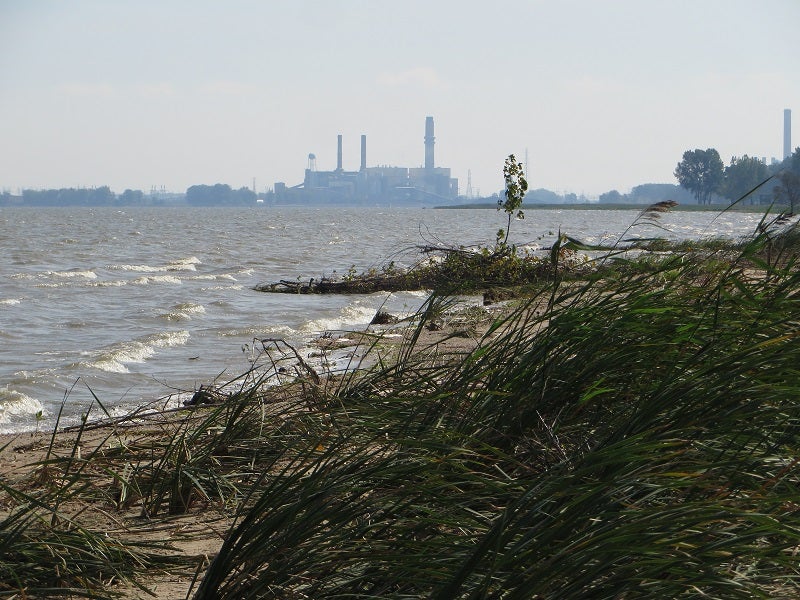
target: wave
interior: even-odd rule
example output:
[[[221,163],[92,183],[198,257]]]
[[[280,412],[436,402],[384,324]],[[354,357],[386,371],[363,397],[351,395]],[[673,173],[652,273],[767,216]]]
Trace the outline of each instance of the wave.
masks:
[[[44,416],[44,409],[41,403],[37,400],[21,392],[6,387],[0,389],[0,424],[7,424],[14,420],[18,420],[26,418],[33,418],[37,415]]]
[[[227,281],[238,281],[233,275],[225,273],[226,274],[210,274],[189,276],[184,278],[185,280],[200,281],[216,281],[220,280]]]
[[[85,361],[81,364],[107,372],[118,373],[129,373],[126,364],[133,363],[142,363],[155,354],[158,349],[168,348],[185,345],[190,336],[189,331],[182,331],[164,332],[150,335],[137,339],[115,344],[102,351],[91,362]]]
[[[255,326],[247,328],[222,330],[217,333],[221,337],[237,337],[246,336],[252,338],[256,338],[268,335],[278,335],[291,338],[296,336],[298,332],[290,327],[285,325],[274,325],[272,326]]]
[[[201,291],[205,292],[210,291],[231,290],[235,291],[243,289],[243,285],[239,284],[235,284],[233,285],[220,285],[201,288]]]
[[[370,323],[376,313],[376,308],[355,303],[346,306],[342,308],[337,316],[306,321],[300,326],[300,331],[307,333],[313,333],[323,331],[346,329],[347,327],[355,325],[365,325]]]
[[[12,306],[19,305],[23,299],[19,298],[7,298],[9,299],[4,299],[0,300],[0,306]]]
[[[88,285],[91,287],[96,287],[100,288],[109,287],[121,287],[129,284],[129,282],[125,280],[113,280],[109,281],[103,281],[93,282]]]
[[[105,268],[114,271],[141,272],[142,273],[153,273],[177,271],[196,271],[196,265],[203,263],[196,257],[192,256],[187,258],[177,260],[168,264],[156,266],[143,264],[123,264],[109,265]]]
[[[34,274],[28,273],[17,273],[10,276],[13,279],[33,280],[36,279],[50,279],[54,278],[61,279],[79,279],[92,280],[97,278],[97,274],[92,270],[67,270],[65,271],[46,271]]]
[[[178,321],[189,320],[194,316],[200,314],[204,314],[206,311],[205,307],[199,304],[189,303],[182,303],[177,305],[172,306],[169,312],[159,315],[160,318],[170,321]]]
[[[182,282],[180,278],[174,276],[168,275],[158,275],[154,276],[146,276],[138,278],[133,281],[133,284],[140,285],[147,285],[153,283],[158,283],[181,284]]]
[[[41,275],[60,278],[67,278],[71,279],[73,278],[96,279],[98,274],[91,270],[70,270],[68,271],[46,271]]]

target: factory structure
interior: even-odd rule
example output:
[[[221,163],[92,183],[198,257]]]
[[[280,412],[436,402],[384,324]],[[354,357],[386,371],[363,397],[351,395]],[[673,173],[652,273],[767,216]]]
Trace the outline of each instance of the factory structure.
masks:
[[[315,154],[309,154],[304,180],[301,184],[290,187],[281,182],[275,183],[273,200],[278,203],[349,204],[403,204],[426,205],[454,200],[458,197],[458,179],[452,178],[450,168],[435,167],[434,148],[435,142],[433,117],[427,116],[425,123],[424,150],[424,166],[417,168],[386,166],[367,167],[367,139],[365,135],[361,135],[361,156],[359,171],[344,171],[343,166],[342,135],[338,135],[336,170],[330,171],[317,170]]]

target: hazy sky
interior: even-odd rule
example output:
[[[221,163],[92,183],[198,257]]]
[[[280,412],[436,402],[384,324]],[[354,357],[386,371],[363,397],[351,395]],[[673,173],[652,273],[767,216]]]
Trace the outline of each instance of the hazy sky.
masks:
[[[784,107],[794,109],[795,133],[800,119],[800,0],[571,0],[393,0],[136,0],[0,0],[0,189],[67,187],[111,185],[112,190],[161,188],[182,192],[190,185],[222,183],[266,189],[276,181],[299,184],[312,151],[320,171],[336,168],[336,134],[344,135],[344,169],[359,169],[361,133],[368,135],[368,165],[422,166],[425,116],[435,116],[436,166],[450,167],[464,193],[471,169],[473,191],[488,195],[502,187],[502,164],[509,152],[528,159],[530,186],[593,196],[615,188],[624,193],[641,182],[675,182],[672,172],[686,149],[716,147],[727,165],[732,155],[781,157]]]

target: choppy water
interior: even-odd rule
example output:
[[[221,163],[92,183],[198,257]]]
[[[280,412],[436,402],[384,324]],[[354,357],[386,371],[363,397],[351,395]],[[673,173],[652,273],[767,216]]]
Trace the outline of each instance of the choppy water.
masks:
[[[77,422],[96,395],[108,409],[120,412],[182,390],[182,396],[221,375],[225,381],[249,368],[247,346],[255,338],[282,337],[306,354],[308,341],[323,331],[364,327],[382,305],[395,314],[413,312],[424,300],[424,293],[405,293],[339,297],[264,294],[251,290],[258,283],[345,273],[353,264],[358,271],[393,260],[402,266],[419,258],[412,248],[420,244],[491,244],[498,228],[505,225],[504,215],[493,210],[241,208],[145,208],[125,209],[69,207],[40,209],[0,208],[0,432],[28,430],[39,427],[52,426],[65,396],[62,426]],[[512,243],[548,245],[559,230],[590,242],[614,240],[636,218],[637,211],[535,210],[512,226]],[[713,220],[718,214],[674,212],[664,216],[661,223],[668,231],[637,228],[633,233],[685,239],[713,236],[735,237],[753,232],[760,214],[727,214]]]

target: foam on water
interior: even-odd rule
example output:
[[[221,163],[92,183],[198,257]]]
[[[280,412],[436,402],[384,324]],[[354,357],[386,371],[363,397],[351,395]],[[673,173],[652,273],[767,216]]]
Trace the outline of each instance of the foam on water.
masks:
[[[101,351],[90,361],[80,363],[109,373],[128,373],[129,371],[125,364],[134,363],[142,363],[155,354],[158,349],[168,348],[178,346],[185,345],[190,336],[189,331],[176,331],[153,334],[134,340],[117,343]]]
[[[13,306],[18,305],[21,303],[22,299],[20,298],[10,298],[6,299],[0,300],[0,306]]]

